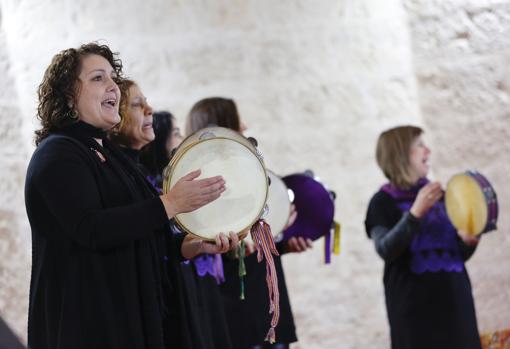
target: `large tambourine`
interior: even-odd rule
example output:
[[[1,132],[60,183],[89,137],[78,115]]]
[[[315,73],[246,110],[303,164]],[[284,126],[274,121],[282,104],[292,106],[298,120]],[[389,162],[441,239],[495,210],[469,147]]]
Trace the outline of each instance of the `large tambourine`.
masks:
[[[445,202],[448,216],[454,226],[459,230],[473,236],[476,236],[496,229],[498,214],[498,205],[496,193],[490,183],[483,175],[476,171],[470,170],[453,176],[448,182],[445,197]]]
[[[165,193],[171,189],[177,181],[190,172],[197,169],[201,170],[200,179],[218,175],[222,175],[226,183],[226,191],[216,200],[192,212],[176,214],[175,219],[178,225],[186,232],[210,241],[221,232],[227,233],[231,231],[238,233],[250,228],[261,216],[265,210],[265,206],[268,193],[268,178],[262,157],[257,149],[249,140],[233,130],[219,127],[210,127],[200,130],[186,138],[177,149],[164,172],[164,178],[163,189]]]
[[[303,173],[299,173],[286,176],[282,178],[287,187],[294,193],[294,203],[297,213],[297,217],[293,224],[283,231],[283,240],[287,240],[293,237],[302,237],[313,240],[326,236],[325,251],[325,259],[328,264],[330,260],[331,241],[330,240],[331,232],[335,231],[334,252],[339,254],[339,242],[340,224],[334,221],[335,207],[335,193],[327,189],[317,177],[316,178],[310,170]]]
[[[266,281],[268,286],[269,302],[269,311],[272,315],[270,327],[266,339],[271,343],[275,342],[275,329],[279,320],[279,296],[277,275],[273,255],[278,255],[271,232],[270,226],[261,218],[267,211],[267,202],[269,180],[262,156],[256,147],[256,140],[243,137],[240,133],[230,129],[219,127],[208,127],[198,131],[186,138],[176,150],[164,172],[163,190],[166,194],[183,176],[197,169],[201,170],[201,178],[222,175],[226,183],[226,189],[218,199],[194,211],[187,213],[179,213],[174,218],[178,225],[186,232],[205,240],[214,240],[215,236],[222,232],[227,233],[231,231],[239,234],[250,228],[251,237],[258,252],[257,257],[259,262],[266,259]]]

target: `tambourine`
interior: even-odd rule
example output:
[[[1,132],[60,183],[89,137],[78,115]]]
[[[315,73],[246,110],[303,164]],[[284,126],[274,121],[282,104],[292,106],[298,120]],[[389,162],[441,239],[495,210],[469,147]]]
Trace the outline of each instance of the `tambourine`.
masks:
[[[313,240],[326,236],[325,251],[326,264],[330,262],[331,243],[330,241],[332,229],[335,231],[334,253],[339,254],[339,242],[340,224],[334,221],[335,205],[334,201],[336,197],[335,193],[329,190],[316,178],[310,170],[303,173],[299,173],[286,176],[281,179],[294,194],[294,203],[297,213],[297,217],[294,223],[282,232],[282,236],[283,240],[287,240],[293,237],[301,237]]]
[[[262,156],[252,142],[237,132],[226,128],[216,127],[209,127],[200,130],[186,138],[177,149],[164,172],[163,190],[166,194],[180,178],[196,169],[201,169],[200,178],[222,175],[226,183],[226,191],[216,200],[192,212],[176,214],[175,219],[178,225],[186,232],[211,242],[218,233],[231,231],[239,233],[249,228],[259,219],[266,209],[266,201],[268,193],[268,179]]]
[[[176,150],[164,172],[163,193],[169,192],[179,179],[196,169],[200,169],[202,178],[220,175],[225,179],[226,189],[218,199],[194,211],[187,213],[179,213],[174,217],[177,224],[186,232],[205,240],[213,241],[216,235],[222,232],[226,233],[232,231],[239,234],[249,228],[256,249],[258,261],[266,260],[266,281],[268,285],[269,301],[269,312],[273,314],[270,326],[266,339],[271,343],[275,342],[275,329],[279,320],[279,296],[277,275],[272,255],[278,255],[271,232],[270,226],[261,218],[267,211],[268,186],[269,182],[262,156],[256,147],[256,141],[245,138],[241,134],[230,129],[219,127],[209,127],[200,130],[186,138]],[[240,258],[240,274],[242,278],[241,268],[242,261]]]
[[[283,231],[288,222],[291,209],[291,205],[294,198],[293,192],[289,189],[281,178],[273,172],[267,169],[270,184],[269,187],[267,203],[268,208],[268,212],[265,218],[266,222],[271,226],[271,231],[275,237]]]
[[[489,182],[483,175],[476,171],[471,170],[453,176],[447,184],[445,199],[445,203],[449,219],[456,228],[470,235],[479,235],[496,229],[496,225],[498,216],[498,206],[497,197],[495,191]]]

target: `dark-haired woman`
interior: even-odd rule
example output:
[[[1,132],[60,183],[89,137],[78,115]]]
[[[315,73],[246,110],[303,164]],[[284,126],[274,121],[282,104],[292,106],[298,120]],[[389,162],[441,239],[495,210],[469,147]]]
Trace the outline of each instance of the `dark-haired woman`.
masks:
[[[294,322],[286,285],[280,256],[274,256],[280,297],[280,319],[276,331],[276,343],[272,344],[265,341],[268,327],[271,321],[268,306],[269,302],[266,281],[266,268],[264,263],[258,263],[256,254],[253,253],[245,258],[246,276],[244,280],[245,290],[245,300],[240,300],[240,281],[238,267],[238,261],[225,256],[223,258],[225,269],[225,282],[221,286],[222,294],[233,346],[237,349],[283,349],[288,348],[289,344],[297,341]],[[216,97],[199,100],[192,108],[188,116],[186,124],[186,132],[190,134],[209,125],[214,125],[229,128],[241,133],[246,130],[246,126],[242,123],[235,103],[232,99]],[[276,244],[278,250],[280,254],[288,252],[301,252],[312,247],[312,241],[293,238],[289,241]],[[248,248],[251,252],[254,248]]]
[[[164,295],[163,270],[158,245],[162,235],[162,228],[176,213],[192,211],[216,199],[226,189],[220,176],[196,181],[199,171],[192,172],[180,181],[168,194],[157,196],[147,186],[145,180],[117,147],[106,138],[106,132],[120,122],[118,110],[120,93],[117,83],[121,76],[123,66],[107,46],[92,43],[73,49],[64,50],[55,56],[46,71],[38,92],[39,98],[38,114],[43,127],[36,132],[36,149],[28,166],[25,189],[26,208],[32,231],[33,256],[29,306],[28,343],[32,349],[105,348],[132,348],[137,349],[182,347],[180,328],[165,328],[164,323],[173,306]],[[226,236],[222,236],[217,246],[184,239],[169,241],[174,253],[185,258],[191,258],[204,251],[226,252],[231,246]],[[165,342],[165,338],[172,338],[172,342]]]
[[[474,252],[479,239],[467,236],[453,227],[446,214],[441,185],[437,182],[430,182],[427,178],[429,167],[430,150],[423,141],[421,128],[403,125],[384,132],[379,137],[376,153],[378,165],[389,180],[372,198],[369,205],[365,224],[367,233],[374,242],[377,252],[385,262],[384,279],[387,313],[391,331],[392,349],[411,349],[430,348],[441,349],[454,348],[481,349],[470,282],[464,263]]]
[[[189,320],[194,330],[194,343],[196,348],[211,349],[227,349],[232,348],[218,284],[224,281],[222,258],[216,254],[201,254],[189,261],[181,263],[180,269],[184,282],[185,291],[187,295],[186,302],[189,313]],[[156,183],[161,191],[162,173],[163,169],[168,165],[172,151],[177,148],[183,138],[177,125],[177,121],[169,112],[155,112],[153,116],[153,124],[156,138],[143,149],[141,155],[141,161],[148,172],[148,178],[151,183]],[[174,221],[171,225],[173,233],[179,235],[183,233]]]

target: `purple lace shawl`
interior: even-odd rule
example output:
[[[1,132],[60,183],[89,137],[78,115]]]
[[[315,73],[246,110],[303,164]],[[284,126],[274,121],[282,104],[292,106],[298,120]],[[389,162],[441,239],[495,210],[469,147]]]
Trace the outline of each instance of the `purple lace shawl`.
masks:
[[[433,206],[421,220],[419,232],[414,237],[409,248],[411,255],[410,269],[413,273],[420,274],[426,272],[437,272],[441,271],[452,272],[460,272],[464,270],[464,263],[460,253],[456,229],[453,226],[447,216],[443,198]],[[417,185],[408,190],[403,190],[396,187],[389,183],[381,187],[381,191],[388,193],[396,202],[397,207],[403,212],[409,211],[420,189],[429,182],[426,178],[418,180]]]

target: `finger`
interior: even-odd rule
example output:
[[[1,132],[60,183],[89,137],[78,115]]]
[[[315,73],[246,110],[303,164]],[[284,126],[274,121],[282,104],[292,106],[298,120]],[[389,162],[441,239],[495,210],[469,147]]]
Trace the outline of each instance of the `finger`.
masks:
[[[215,236],[215,244],[217,249],[220,250],[221,250],[221,242],[222,244],[221,239],[219,234]]]
[[[239,239],[237,234],[233,232],[230,232],[230,243],[229,250],[236,247],[238,245],[239,241]]]
[[[312,240],[308,238],[309,239],[306,239],[308,249],[309,248],[313,248],[313,242]]]
[[[296,251],[297,247],[296,245],[297,243],[295,238],[294,237],[290,239],[289,239],[287,243],[287,247],[289,251]]]
[[[299,247],[299,251],[303,251],[306,250],[307,246],[305,239],[303,237],[299,237],[298,242]]]
[[[221,253],[228,251],[229,247],[229,242],[227,237],[224,233],[220,233],[219,236],[221,243],[221,248],[220,246]]]
[[[208,195],[201,196],[199,200],[197,201],[196,202],[195,206],[197,206],[193,209],[197,209],[210,203],[219,198],[222,192],[215,192],[217,193],[206,194]]]
[[[210,177],[198,180],[196,182],[199,188],[202,188],[210,186],[221,182],[225,185],[225,181],[222,176],[213,176],[215,177]]]
[[[200,188],[200,195],[204,195],[213,194],[216,192],[221,192],[225,190],[225,183],[223,182],[219,182],[212,185]]]
[[[202,170],[198,169],[187,174],[180,179],[180,181],[182,180],[187,181],[191,181],[200,176]]]

